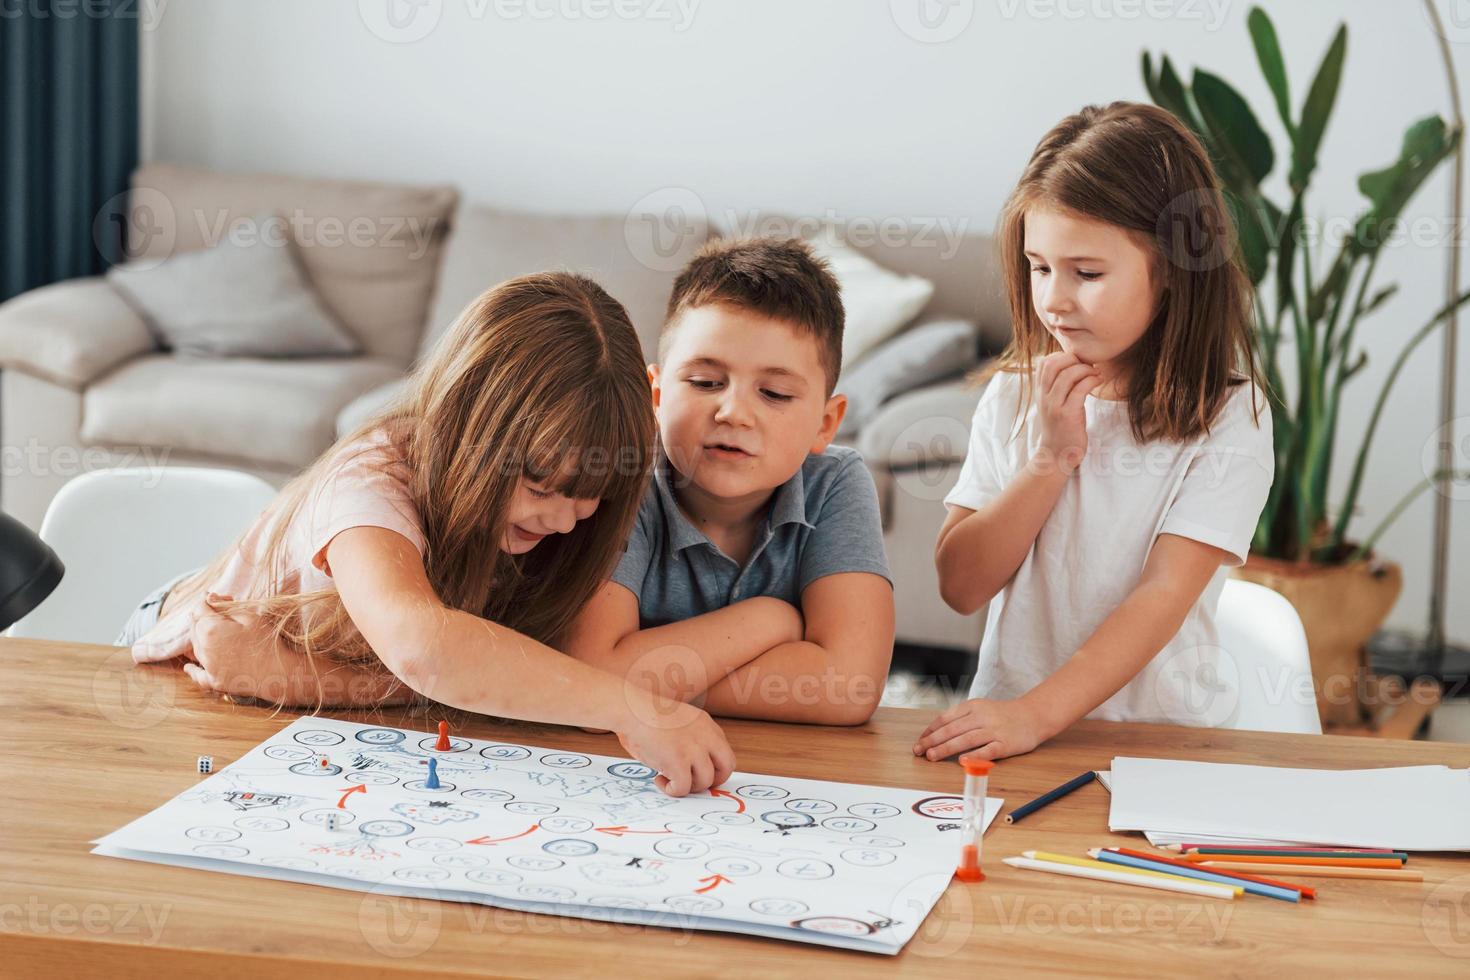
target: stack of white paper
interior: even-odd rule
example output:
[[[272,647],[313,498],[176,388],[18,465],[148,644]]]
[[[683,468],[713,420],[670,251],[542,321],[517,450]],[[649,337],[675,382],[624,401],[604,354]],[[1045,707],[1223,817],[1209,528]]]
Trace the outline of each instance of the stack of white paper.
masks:
[[[1305,843],[1350,847],[1371,847],[1426,851],[1447,850],[1470,851],[1470,771],[1434,765],[1336,771],[1119,757],[1112,761],[1110,830],[1145,832],[1152,843],[1206,842]]]

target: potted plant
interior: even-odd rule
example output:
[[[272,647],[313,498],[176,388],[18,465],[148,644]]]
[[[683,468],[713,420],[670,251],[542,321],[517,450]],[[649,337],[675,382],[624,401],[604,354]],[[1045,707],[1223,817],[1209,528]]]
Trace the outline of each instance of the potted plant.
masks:
[[[1458,145],[1462,132],[1434,114],[1409,126],[1396,161],[1360,176],[1356,184],[1368,203],[1337,247],[1317,255],[1304,204],[1318,161],[1318,151],[1335,103],[1347,47],[1347,26],[1339,25],[1298,112],[1294,112],[1275,27],[1260,7],[1248,14],[1249,35],[1290,144],[1287,178],[1289,202],[1274,202],[1260,187],[1277,160],[1272,144],[1245,98],[1221,77],[1197,68],[1186,86],[1166,55],[1156,64],[1146,51],[1141,66],[1150,98],[1188,125],[1208,148],[1220,176],[1241,259],[1256,290],[1255,351],[1265,377],[1274,425],[1276,476],[1255,534],[1250,561],[1236,573],[1285,594],[1301,615],[1308,637],[1323,722],[1351,724],[1361,720],[1358,694],[1364,675],[1364,643],[1385,620],[1403,585],[1399,565],[1377,559],[1372,549],[1382,531],[1429,482],[1416,486],[1376,529],[1356,543],[1348,536],[1383,407],[1410,353],[1470,297],[1470,291],[1451,300],[1418,329],[1399,352],[1377,394],[1367,427],[1353,451],[1346,495],[1334,508],[1328,498],[1328,483],[1337,453],[1341,399],[1368,359],[1355,344],[1360,323],[1379,312],[1398,290],[1396,284],[1376,285],[1373,276],[1384,245],[1413,194]]]

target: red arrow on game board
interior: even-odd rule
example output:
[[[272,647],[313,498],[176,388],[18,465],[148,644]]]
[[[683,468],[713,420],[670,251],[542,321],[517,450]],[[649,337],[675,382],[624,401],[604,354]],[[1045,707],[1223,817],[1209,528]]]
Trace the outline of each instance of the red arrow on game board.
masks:
[[[668,834],[673,832],[666,829],[656,830],[631,830],[625,825],[617,825],[619,826],[599,827],[594,828],[596,831],[619,837],[625,834]]]
[[[342,809],[346,809],[345,803],[348,797],[354,793],[359,792],[366,793],[368,787],[364,784],[357,784],[345,791],[337,804],[337,808]]]
[[[539,825],[534,824],[522,832],[508,837],[497,838],[493,838],[482,837],[465,841],[466,843],[492,845],[497,843],[515,839],[525,836],[537,830]]]
[[[699,879],[701,883],[710,882],[706,887],[695,889],[695,893],[703,893],[711,890],[721,883],[728,883],[732,880],[719,873]]]
[[[745,811],[744,803],[742,799],[734,794],[717,788],[713,788],[709,791],[712,796],[729,798],[737,802],[738,809],[734,812],[741,813]]]

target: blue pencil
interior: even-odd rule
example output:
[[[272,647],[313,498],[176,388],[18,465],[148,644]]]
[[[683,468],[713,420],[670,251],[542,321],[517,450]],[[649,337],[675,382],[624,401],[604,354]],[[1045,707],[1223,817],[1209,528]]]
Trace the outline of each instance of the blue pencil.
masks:
[[[1225,875],[1218,875],[1211,872],[1182,867],[1177,864],[1152,861],[1102,849],[1094,855],[1096,860],[1147,870],[1156,871],[1241,887],[1248,893],[1298,903],[1301,897],[1299,892],[1289,889]]]
[[[1088,771],[1062,785],[1019,807],[1005,816],[1005,823],[1010,824],[1017,822],[1036,810],[1041,808],[1087,784],[1096,778],[1096,771]]]

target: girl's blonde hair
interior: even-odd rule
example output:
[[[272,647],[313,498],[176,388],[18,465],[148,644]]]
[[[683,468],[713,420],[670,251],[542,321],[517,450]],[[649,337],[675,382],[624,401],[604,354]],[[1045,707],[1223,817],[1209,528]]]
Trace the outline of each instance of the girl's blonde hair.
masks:
[[[341,448],[384,429],[404,460],[410,494],[420,516],[427,546],[424,558],[428,580],[444,605],[488,619],[550,645],[558,645],[577,613],[611,572],[632,527],[651,468],[656,435],[650,388],[638,339],[623,306],[589,278],[567,273],[542,273],[509,280],[485,292],[464,310],[396,401],[353,431],[284,488],[272,507],[273,519],[255,563],[261,574],[245,604],[266,621],[279,641],[310,656],[334,662],[381,666],[349,617],[335,589],[299,593],[287,592],[287,530],[331,470],[343,463]],[[524,555],[506,554],[500,547],[510,505],[521,478],[551,484],[570,498],[602,500],[596,512],[565,534],[552,535]],[[200,580],[207,583],[227,564],[232,548]]]
[[[997,239],[1013,330],[1013,340],[984,374],[999,370],[1022,373],[1021,415],[1030,401],[1033,360],[1060,349],[1037,315],[1031,297],[1029,263],[1025,255],[1025,216],[1033,208],[1049,208],[1115,225],[1130,233],[1154,255],[1153,278],[1161,299],[1147,330],[1127,354],[1128,382],[1126,395],[1133,434],[1141,442],[1157,439],[1184,441],[1207,431],[1234,386],[1246,380],[1261,385],[1252,344],[1252,290],[1237,253],[1233,229],[1210,157],[1195,135],[1167,111],[1150,105],[1116,101],[1104,107],[1089,106],[1063,119],[1041,139],[1002,212]]]

